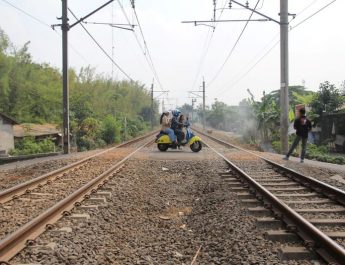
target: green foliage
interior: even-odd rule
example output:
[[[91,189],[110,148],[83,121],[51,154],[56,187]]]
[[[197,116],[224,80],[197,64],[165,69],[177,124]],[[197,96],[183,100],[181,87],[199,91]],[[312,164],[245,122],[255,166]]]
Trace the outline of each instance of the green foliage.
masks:
[[[332,163],[337,164],[345,164],[345,156],[334,155],[329,153],[329,148],[326,146],[317,146],[313,144],[308,144],[307,149],[306,158],[324,162]]]
[[[120,140],[120,129],[121,129],[120,125],[116,120],[115,118],[109,115],[103,120],[102,125],[102,139],[108,144],[110,144],[121,141]]]
[[[36,141],[34,137],[26,137],[21,140],[15,144],[15,149],[11,150],[10,153],[12,155],[27,155],[32,154],[45,153],[54,152],[55,150],[55,146],[54,142],[50,139],[45,139],[40,141]]]
[[[80,149],[89,149],[103,146],[106,143],[119,142],[121,138],[121,130],[124,126],[124,117],[128,119],[127,137],[134,137],[146,129],[151,120],[151,94],[140,83],[131,81],[122,81],[114,80],[101,74],[97,74],[95,68],[88,66],[80,69],[79,73],[72,69],[69,70],[70,120],[71,131]],[[0,29],[0,111],[14,118],[21,123],[53,123],[62,125],[62,86],[60,70],[52,67],[47,64],[38,64],[33,61],[28,50],[29,42],[22,47],[18,49],[13,46],[4,31]],[[158,116],[158,102],[153,101],[153,115]],[[114,129],[113,121],[103,117],[111,117],[116,120],[115,137],[109,132]],[[152,119],[157,122],[157,118]]]
[[[345,102],[345,96],[341,95],[341,92],[334,86],[336,85],[329,83],[331,82],[326,81],[326,82],[320,84],[319,90],[317,94],[315,94],[313,99],[310,105],[314,114],[314,120],[316,124],[321,120],[323,113],[333,113],[339,109]]]

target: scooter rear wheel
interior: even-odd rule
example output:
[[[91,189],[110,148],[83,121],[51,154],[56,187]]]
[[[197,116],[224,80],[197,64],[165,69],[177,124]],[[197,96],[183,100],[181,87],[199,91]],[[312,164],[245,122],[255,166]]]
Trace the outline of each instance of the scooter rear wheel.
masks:
[[[159,150],[163,152],[166,151],[167,151],[168,147],[168,145],[166,144],[158,144],[157,146]]]
[[[191,146],[190,144],[190,147],[193,152],[198,152],[202,149],[202,145],[200,141],[198,141],[194,142]]]

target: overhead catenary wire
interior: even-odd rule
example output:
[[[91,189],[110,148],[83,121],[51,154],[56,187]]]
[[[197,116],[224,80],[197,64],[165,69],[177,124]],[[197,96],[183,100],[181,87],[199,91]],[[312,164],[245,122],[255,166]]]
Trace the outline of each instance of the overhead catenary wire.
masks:
[[[335,2],[337,1],[335,0],[332,1],[326,5],[324,6],[320,9],[315,12],[300,22],[292,27],[290,28],[293,29],[297,27],[305,22],[316,15],[317,14],[324,10],[324,9],[328,7]]]
[[[268,50],[257,60],[254,63],[247,71],[234,81],[231,85],[227,86],[218,93],[217,92],[216,96],[220,94],[232,87],[238,83],[252,71],[264,58],[270,54],[273,50],[280,42],[280,39],[273,44],[269,50]],[[291,27],[290,26],[290,31],[301,25],[320,12],[335,2],[337,0],[332,1],[321,8],[319,9],[311,15],[297,24]],[[302,14],[314,4],[319,0],[316,0],[299,12],[298,15]],[[279,36],[279,32],[269,43],[268,45],[266,45],[264,49],[277,38]]]
[[[142,36],[145,48],[146,51],[149,59],[151,63],[152,69],[156,79],[161,89],[164,90],[159,78],[158,74],[155,67],[152,59],[151,54],[148,47],[143,31],[141,24],[139,20],[138,15],[134,6],[133,4],[133,10],[136,20],[138,24],[141,35]]]
[[[130,81],[135,81],[122,69],[123,68],[119,66],[113,59],[105,50],[99,43],[86,28],[81,22],[80,24],[85,31],[94,42],[111,61]],[[78,20],[77,16],[76,16],[70,8],[68,8],[69,12],[74,16],[74,18]]]
[[[207,36],[205,40],[204,46],[203,50],[201,54],[202,54],[200,58],[201,58],[199,62],[196,75],[193,82],[192,88],[194,88],[199,77],[203,66],[209,51],[213,37],[214,37],[215,31],[218,24],[218,22],[214,22],[213,25],[213,31],[212,31],[210,39],[207,38],[209,38],[209,34],[211,30],[211,28],[209,28]],[[217,19],[219,21],[225,9],[225,7],[227,4],[227,0],[225,0],[224,3],[223,7],[221,10],[221,12]],[[206,50],[205,48],[206,46]]]
[[[133,30],[133,33],[138,44],[138,45],[142,52],[149,67],[158,83],[161,89],[163,90],[160,80],[153,64],[152,58],[151,60],[150,57],[147,46],[143,47],[135,30]],[[132,24],[128,16],[125,10],[123,5],[120,0],[117,0],[118,4],[120,7],[124,16],[127,21],[128,24]],[[134,11],[135,11],[134,6],[131,0],[130,1],[131,5]],[[135,18],[135,14],[137,13],[133,13],[133,18]],[[139,24],[139,21],[137,20],[139,26],[141,31],[141,28]],[[145,41],[146,42],[144,38],[144,45],[146,44]]]
[[[15,9],[29,17],[34,20],[38,23],[54,31],[57,35],[61,37],[61,34],[55,30],[54,29],[52,26],[42,20],[38,18],[26,11],[21,8],[18,7],[11,3],[6,0],[1,0],[11,6]],[[69,41],[68,44],[73,51],[81,58],[87,63],[90,64],[90,63],[86,58],[86,57],[81,54]]]
[[[224,68],[229,59],[233,53],[239,42],[248,25],[250,20],[254,13],[254,10],[256,10],[257,7],[260,1],[261,0],[258,0],[255,6],[253,11],[251,13],[248,19],[248,20],[242,30],[240,34],[232,48],[228,54],[225,60],[222,65],[217,72],[213,78],[208,82],[208,86],[210,86],[217,78]]]

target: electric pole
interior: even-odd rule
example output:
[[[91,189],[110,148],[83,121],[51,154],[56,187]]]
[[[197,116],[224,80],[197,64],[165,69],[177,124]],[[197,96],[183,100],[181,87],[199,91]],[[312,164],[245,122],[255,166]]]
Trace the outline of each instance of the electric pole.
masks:
[[[151,130],[153,130],[153,126],[154,110],[154,92],[159,92],[162,94],[160,94],[155,98],[158,98],[165,93],[167,93],[170,91],[166,90],[158,91],[154,91],[154,85],[152,81],[151,88],[151,92],[150,90],[151,96],[151,107],[150,116],[151,126]],[[164,111],[164,107],[163,105],[163,109]]]
[[[69,101],[68,66],[68,34],[69,28],[67,12],[68,12],[68,7],[67,0],[62,0],[62,23],[61,27],[62,31],[62,41],[63,57],[63,61],[62,63],[63,67],[62,72],[63,70],[63,146],[64,154],[68,154],[70,151],[70,141],[69,118]]]
[[[70,151],[70,140],[69,117],[69,99],[68,66],[68,32],[71,28],[80,23],[84,22],[84,20],[100,10],[115,0],[110,0],[84,17],[78,20],[71,25],[69,24],[68,13],[68,0],[62,0],[62,18],[61,16],[62,24],[52,25],[53,29],[56,26],[61,26],[62,34],[62,61],[63,93],[63,146],[64,154],[68,154]]]
[[[206,96],[205,95],[205,81],[203,76],[202,86],[202,90],[196,91],[187,91],[193,95],[193,96],[198,97],[203,99],[202,114],[203,112],[202,117],[203,115],[202,120],[203,130],[205,130],[206,124],[206,115],[205,100]],[[202,96],[199,95],[201,94],[195,94],[197,93],[202,93]],[[192,103],[193,105],[193,100]]]
[[[281,39],[280,43],[281,63],[280,61],[281,67],[281,85],[280,94],[281,116],[281,147],[283,153],[287,153],[288,149],[288,132],[289,122],[288,118],[289,104],[289,61],[288,54],[289,50],[288,39],[288,34],[289,30],[288,27],[289,23],[288,18],[289,15],[288,10],[288,0],[280,0],[280,39]]]
[[[227,22],[240,22],[267,21],[271,21],[276,23],[280,25],[280,58],[281,56],[280,65],[280,108],[281,106],[280,123],[281,147],[283,153],[286,153],[288,150],[288,132],[289,122],[288,118],[289,104],[289,75],[288,77],[289,71],[288,48],[289,16],[295,17],[295,14],[289,14],[288,9],[288,0],[280,0],[280,21],[279,21],[256,10],[256,7],[250,9],[248,2],[244,4],[236,0],[229,0],[229,9],[233,8],[232,7],[232,2],[242,7],[249,10],[253,13],[260,15],[264,19],[245,19],[215,20],[183,21],[181,23],[191,23],[198,27],[200,25],[213,27],[210,25],[204,23]],[[206,123],[203,121],[204,125]]]
[[[154,104],[153,91],[153,86],[154,86],[152,82],[151,87],[151,110],[150,114],[151,124],[151,130],[153,130],[153,116],[154,110],[153,107],[154,109],[153,105],[154,106],[153,102]]]
[[[205,114],[206,116],[205,107],[205,82],[203,77],[203,84],[202,82],[203,91],[202,89],[203,95],[203,129],[205,132],[206,120]]]

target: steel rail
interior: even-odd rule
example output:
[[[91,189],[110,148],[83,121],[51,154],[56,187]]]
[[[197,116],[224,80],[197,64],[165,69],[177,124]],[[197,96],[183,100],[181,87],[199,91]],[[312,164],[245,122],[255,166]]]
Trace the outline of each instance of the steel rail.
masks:
[[[197,130],[193,128],[193,130],[197,131],[198,133],[202,134],[219,143],[228,146],[245,152],[253,155],[261,159],[275,167],[287,173],[289,178],[293,178],[296,181],[318,192],[323,194],[331,199],[336,201],[340,203],[345,206],[345,192],[342,190],[320,181],[311,177],[306,176],[289,168],[283,166],[275,162],[257,154],[248,150],[242,148],[229,143],[206,134]]]
[[[29,222],[24,225],[14,232],[10,234],[0,241],[0,264],[3,263],[7,264],[7,262],[24,248],[28,242],[32,241],[36,238],[54,223],[60,219],[63,215],[68,213],[75,205],[87,198],[92,193],[96,192],[96,188],[101,188],[108,180],[112,176],[122,167],[124,163],[141,149],[149,144],[153,143],[152,138],[151,140],[142,145],[106,171],[77,190]]]
[[[328,262],[335,262],[339,264],[344,264],[345,258],[345,249],[338,244],[317,228],[279,199],[270,192],[224,156],[208,145],[211,150],[212,150],[226,161],[228,165],[240,175],[247,183],[250,187],[250,190],[255,193],[259,193],[261,196],[256,196],[265,202],[266,207],[270,209],[276,216],[283,220],[286,224],[290,226],[292,225],[296,227],[296,233],[304,240],[307,245],[311,247],[324,259]],[[198,131],[200,133],[215,140],[220,143],[235,147],[232,145],[216,138],[207,135]],[[245,151],[261,158],[263,158],[251,152],[241,148],[236,148]],[[320,181],[320,183],[327,185],[329,189],[330,189],[334,188]],[[279,165],[279,169],[287,169]],[[334,189],[343,193],[342,191],[335,188]],[[277,165],[273,161],[273,165]]]
[[[335,242],[296,212],[261,185],[233,163],[224,156],[211,147],[208,147],[212,150],[226,161],[228,165],[240,175],[248,184],[252,189],[260,193],[263,197],[264,201],[268,202],[272,205],[271,209],[276,215],[283,219],[286,224],[291,224],[295,225],[297,230],[296,233],[304,239],[306,243],[311,243],[310,239],[314,242],[313,246],[316,252],[324,258],[328,262],[336,262],[340,264],[344,264],[345,258],[345,249],[343,248]]]
[[[58,175],[63,173],[74,168],[76,168],[87,161],[93,158],[101,155],[112,150],[123,147],[130,144],[134,143],[153,135],[156,131],[147,134],[126,142],[114,147],[110,148],[88,157],[53,171],[44,174],[40,176],[20,184],[4,190],[0,191],[0,204],[7,202],[23,194],[28,193],[32,190],[41,185],[47,180],[47,184],[52,178],[59,176]]]

